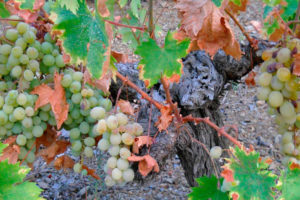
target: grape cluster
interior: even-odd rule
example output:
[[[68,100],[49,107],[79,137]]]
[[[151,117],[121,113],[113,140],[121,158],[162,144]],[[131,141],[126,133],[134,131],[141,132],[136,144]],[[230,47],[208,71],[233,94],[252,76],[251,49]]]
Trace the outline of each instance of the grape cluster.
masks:
[[[256,80],[260,86],[257,91],[257,96],[259,100],[263,100],[267,102],[269,106],[269,113],[276,116],[275,122],[279,125],[278,133],[282,135],[281,146],[281,150],[286,156],[282,162],[286,164],[291,161],[295,162],[299,162],[300,158],[300,134],[296,132],[300,127],[300,102],[298,98],[298,94],[300,90],[299,78],[293,74],[294,66],[294,59],[293,55],[297,53],[300,49],[300,40],[295,38],[291,40],[287,41],[286,47],[275,47],[264,51],[262,55],[263,62],[260,68],[260,73]]]

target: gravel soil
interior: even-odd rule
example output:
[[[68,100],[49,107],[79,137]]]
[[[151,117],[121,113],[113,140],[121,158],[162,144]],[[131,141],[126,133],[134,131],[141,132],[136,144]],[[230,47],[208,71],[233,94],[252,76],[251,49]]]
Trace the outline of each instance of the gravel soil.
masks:
[[[111,200],[141,200],[156,199],[161,200],[176,199],[187,199],[187,194],[191,191],[184,176],[183,170],[180,164],[178,157],[176,156],[167,161],[163,169],[150,181],[144,183],[136,181],[123,186],[117,186],[110,188],[106,188],[102,180],[98,181],[88,177],[83,177],[70,171],[57,171],[50,165],[46,165],[41,158],[34,163],[35,168],[27,177],[28,180],[36,181],[40,187],[45,190],[42,194],[44,198],[54,200],[62,200],[85,199],[92,200],[96,199]],[[269,157],[274,161],[270,168],[277,174],[281,166],[279,149],[278,144],[279,138],[276,134],[276,128],[271,118],[267,113],[267,105],[263,102],[257,101],[256,94],[256,87],[247,87],[242,79],[240,83],[228,83],[220,99],[221,104],[220,109],[223,115],[224,123],[225,124],[238,126],[238,139],[246,145],[252,144],[257,151],[264,157]],[[155,2],[155,16],[161,15],[158,21],[162,29],[162,39],[168,30],[176,30],[179,21],[177,17],[177,12],[174,7],[174,2],[163,0]],[[254,31],[253,27],[249,24],[251,20],[262,21],[262,5],[257,0],[251,0],[247,12],[243,13],[239,18],[247,31]],[[104,173],[101,167],[105,162],[106,156],[97,152],[97,159],[89,160],[85,160],[91,168],[98,169],[98,173],[103,179]],[[115,50],[126,53],[131,53],[126,46],[117,39],[115,39]],[[233,27],[238,39],[244,39],[238,28]]]

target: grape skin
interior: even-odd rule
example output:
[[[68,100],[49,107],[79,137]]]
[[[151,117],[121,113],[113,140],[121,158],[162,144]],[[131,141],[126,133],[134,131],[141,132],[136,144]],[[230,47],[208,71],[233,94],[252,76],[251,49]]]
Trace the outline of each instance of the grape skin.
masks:
[[[218,146],[213,146],[215,147],[212,147],[210,151],[210,155],[213,159],[217,159],[220,158],[220,157],[222,153],[222,148]]]

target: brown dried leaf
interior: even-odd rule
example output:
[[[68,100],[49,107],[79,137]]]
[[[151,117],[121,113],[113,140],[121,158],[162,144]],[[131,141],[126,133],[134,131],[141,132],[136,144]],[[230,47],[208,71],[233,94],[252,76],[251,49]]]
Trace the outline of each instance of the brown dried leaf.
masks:
[[[36,155],[41,156],[42,156],[47,163],[48,164],[52,162],[58,154],[64,153],[67,149],[67,148],[70,144],[70,142],[61,140],[56,140],[58,141],[53,142],[50,146],[45,149],[43,149]]]
[[[129,157],[128,156],[128,161],[135,162],[139,162],[138,168],[139,166],[139,171],[144,177],[147,176],[153,169],[153,171],[158,173],[159,171],[159,167],[157,161],[152,157],[148,154],[149,155],[141,156],[137,156],[133,155]]]
[[[245,78],[245,83],[249,86],[255,86],[256,82],[255,84],[255,79],[256,73],[253,71],[251,71],[248,75],[246,79]]]
[[[0,157],[0,162],[4,160],[8,159],[8,163],[13,164],[17,162],[19,153],[20,153],[20,148],[19,146],[15,144],[17,136],[11,136],[2,142],[5,144],[6,144],[10,145],[6,147],[3,151],[1,156]]]
[[[145,145],[152,145],[153,143],[153,138],[149,136],[138,136],[140,137],[136,137],[133,144],[132,151],[132,152],[137,154],[139,153],[139,149]]]
[[[52,110],[55,116],[56,121],[57,125],[57,128],[60,129],[62,124],[66,120],[68,116],[69,104],[67,103],[64,89],[61,85],[60,83],[62,78],[62,76],[57,73],[55,73],[54,78],[54,90],[52,89],[48,86],[44,84],[35,87],[31,94],[35,94],[39,95],[39,97],[36,102],[35,106],[35,110],[49,103],[51,104]]]
[[[38,150],[42,144],[43,145],[46,147],[52,146],[50,145],[55,142],[58,136],[58,135],[57,131],[52,128],[52,127],[48,125],[47,129],[44,132],[42,136],[36,139],[36,149]]]
[[[174,36],[176,39],[181,40],[185,39],[187,37],[191,38],[192,41],[189,48],[189,51],[199,49],[207,51],[213,57],[220,48],[224,50],[226,54],[230,55],[237,59],[240,59],[242,54],[239,44],[235,39],[234,34],[230,27],[228,20],[224,17],[220,10],[216,7],[212,1],[202,0],[178,0],[176,6],[179,10],[180,15],[181,19],[181,26],[178,32]]]
[[[112,51],[111,54],[117,61],[118,63],[122,62],[120,63],[127,63],[128,61],[128,54],[125,54],[114,51]]]
[[[64,155],[60,157],[55,160],[54,165],[55,169],[58,170],[62,168],[64,169],[68,169],[68,168],[72,169],[75,163],[73,160],[73,159],[66,155]]]
[[[168,105],[166,106],[164,106],[160,109],[161,115],[158,120],[155,124],[160,132],[164,130],[168,130],[167,129],[171,123],[173,119],[172,112],[172,110],[170,106]]]
[[[223,7],[231,13],[235,15],[236,14],[238,15],[242,10],[242,12],[246,11],[247,6],[248,2],[248,0],[242,0],[240,1],[241,5],[238,5],[236,4],[232,1],[223,1],[222,3],[222,7]]]
[[[120,110],[124,113],[130,115],[134,115],[134,110],[129,101],[124,100],[120,99],[119,101],[118,99],[117,106],[119,106]]]
[[[293,55],[294,61],[294,63],[293,74],[297,76],[300,76],[300,53],[295,54]]]
[[[98,5],[97,5],[99,13],[102,17],[106,17],[110,16],[110,13],[107,7],[106,6],[106,1],[108,0],[98,0]]]
[[[110,70],[99,79],[98,80],[92,79],[92,78],[89,72],[86,70],[84,73],[84,81],[89,84],[101,90],[106,93],[109,93],[109,86],[110,88],[112,74]]]
[[[96,174],[96,170],[88,168],[86,165],[83,165],[82,168],[83,169],[87,170],[88,173],[87,174],[98,180],[100,180],[100,177]]]

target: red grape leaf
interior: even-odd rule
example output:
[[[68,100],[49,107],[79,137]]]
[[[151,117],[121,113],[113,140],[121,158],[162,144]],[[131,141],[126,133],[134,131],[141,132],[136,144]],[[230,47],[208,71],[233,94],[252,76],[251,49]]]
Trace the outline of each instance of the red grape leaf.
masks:
[[[54,90],[52,89],[48,86],[44,84],[35,87],[31,94],[35,94],[39,95],[39,97],[36,102],[35,106],[35,110],[49,103],[51,105],[53,113],[54,113],[57,125],[57,128],[60,129],[62,124],[66,120],[68,116],[69,104],[67,103],[64,89],[61,85],[60,83],[62,78],[62,76],[57,73],[55,73],[54,78]]]
[[[120,99],[119,101],[118,99],[117,106],[119,106],[120,110],[124,113],[130,115],[134,115],[134,110],[129,101],[127,101]]]
[[[161,115],[158,120],[155,124],[159,130],[160,132],[164,130],[168,130],[167,129],[172,121],[173,120],[172,111],[171,107],[168,105],[169,106],[164,106],[160,109]]]
[[[138,136],[140,137],[136,137],[133,144],[132,151],[132,152],[137,154],[139,153],[139,149],[145,145],[152,145],[153,141],[153,138],[148,136]]]
[[[189,48],[189,51],[199,49],[207,51],[212,57],[219,49],[223,49],[225,53],[230,55],[237,59],[240,59],[242,54],[239,44],[235,39],[233,31],[231,29],[228,21],[218,8],[216,7],[212,1],[196,0],[178,0],[177,3],[176,8],[178,8],[181,19],[181,26],[179,30],[174,37],[179,40],[185,39],[186,37],[191,38],[192,41]]]
[[[62,168],[65,169],[69,168],[72,169],[75,163],[73,160],[73,159],[66,155],[64,155],[60,157],[55,160],[54,165],[55,169],[58,170]]]
[[[223,1],[222,3],[222,7],[227,10],[231,13],[234,14],[239,14],[242,10],[242,12],[246,11],[247,6],[248,2],[248,0],[240,0],[240,5],[235,4],[233,1],[229,0],[229,3],[228,0],[227,1]]]
[[[91,169],[89,168],[85,165],[83,165],[82,168],[83,169],[87,170],[87,174],[98,180],[100,180],[100,177],[96,174],[96,170],[95,169]]]
[[[158,173],[159,171],[159,167],[157,161],[148,154],[148,155],[141,156],[137,156],[133,155],[129,157],[128,156],[128,161],[135,162],[139,162],[138,169],[139,167],[139,171],[144,177],[148,175],[152,170]]]
[[[294,63],[293,74],[297,76],[300,76],[300,53],[295,54],[293,55],[294,59]]]
[[[0,157],[0,162],[4,160],[8,159],[8,163],[11,164],[15,164],[17,162],[19,153],[20,153],[20,147],[17,145],[15,143],[17,136],[12,136],[8,138],[2,143],[10,145],[8,146],[4,149],[3,150],[2,155]]]
[[[251,71],[247,76],[246,80],[245,78],[245,83],[249,86],[255,86],[256,82],[255,84],[255,79],[256,73],[253,71]]]

